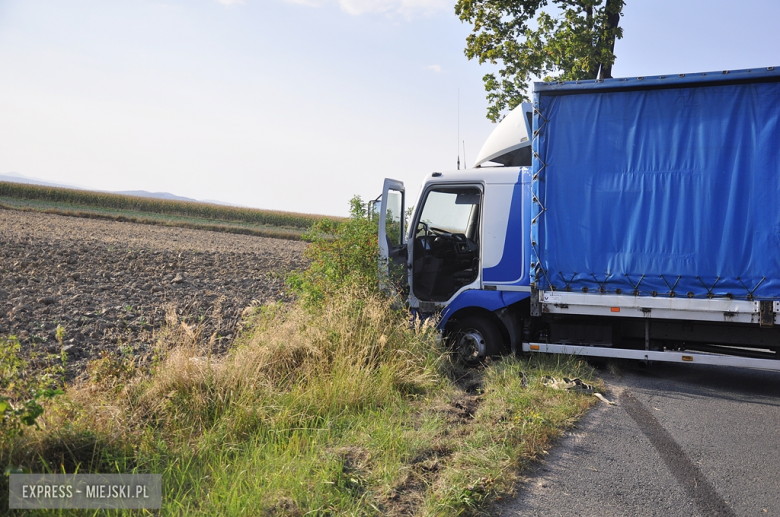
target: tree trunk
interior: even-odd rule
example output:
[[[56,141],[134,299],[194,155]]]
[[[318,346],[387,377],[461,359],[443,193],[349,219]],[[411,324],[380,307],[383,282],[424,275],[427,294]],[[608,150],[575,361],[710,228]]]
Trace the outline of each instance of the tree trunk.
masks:
[[[620,18],[620,9],[614,12],[610,12],[614,6],[619,0],[607,0],[606,3],[605,9],[608,14],[606,30],[611,34],[611,38],[608,43],[610,52],[614,57],[614,49],[616,37],[615,36],[614,31],[618,26]],[[608,64],[599,63],[601,70],[601,78],[603,79],[612,78],[612,63]]]

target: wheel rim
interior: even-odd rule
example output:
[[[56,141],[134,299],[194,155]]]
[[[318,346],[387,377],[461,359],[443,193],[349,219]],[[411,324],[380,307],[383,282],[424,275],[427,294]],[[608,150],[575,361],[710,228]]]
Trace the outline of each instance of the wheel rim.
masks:
[[[473,361],[481,358],[486,355],[486,346],[485,339],[481,333],[473,329],[466,329],[459,334],[456,344],[456,350],[459,356],[466,361]]]

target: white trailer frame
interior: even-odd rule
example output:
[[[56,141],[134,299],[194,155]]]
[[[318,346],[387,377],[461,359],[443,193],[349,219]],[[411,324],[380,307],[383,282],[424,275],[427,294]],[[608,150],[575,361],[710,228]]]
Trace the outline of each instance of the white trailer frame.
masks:
[[[645,361],[669,362],[691,364],[703,364],[725,366],[731,366],[780,371],[780,360],[742,357],[684,351],[660,351],[625,349],[581,345],[535,343],[522,343],[522,350],[527,353],[537,353],[562,354],[591,357],[598,357],[630,359]]]
[[[724,299],[698,299],[683,297],[672,297],[660,295],[655,297],[556,291],[540,291],[538,293],[542,313],[594,316],[626,317],[656,319],[760,324],[760,301],[755,301]],[[773,323],[780,326],[780,302],[773,301]]]

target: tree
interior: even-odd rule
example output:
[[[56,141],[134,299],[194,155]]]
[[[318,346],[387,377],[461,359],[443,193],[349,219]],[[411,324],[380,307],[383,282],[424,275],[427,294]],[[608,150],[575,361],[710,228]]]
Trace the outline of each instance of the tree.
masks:
[[[472,32],[467,38],[465,53],[469,60],[477,58],[480,63],[503,64],[497,76],[491,72],[483,77],[489,103],[487,117],[494,122],[499,120],[503,111],[512,109],[529,98],[526,93],[527,83],[534,77],[542,77],[546,80],[581,80],[598,78],[610,78],[612,66],[615,60],[614,49],[615,40],[622,38],[622,29],[618,25],[625,0],[457,0],[455,10],[461,21],[473,24]],[[548,6],[552,8],[553,14],[543,11]]]

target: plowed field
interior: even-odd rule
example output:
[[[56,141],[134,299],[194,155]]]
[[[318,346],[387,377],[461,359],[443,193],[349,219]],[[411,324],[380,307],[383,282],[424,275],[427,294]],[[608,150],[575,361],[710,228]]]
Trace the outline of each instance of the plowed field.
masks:
[[[35,351],[58,353],[64,346],[68,359],[68,373],[71,378],[84,372],[88,360],[98,357],[103,351],[144,356],[153,350],[155,335],[165,324],[167,312],[175,311],[179,319],[189,326],[196,325],[223,350],[234,340],[242,312],[247,306],[285,299],[283,278],[288,271],[304,267],[303,251],[306,245],[302,242],[224,233],[70,217],[39,213],[0,210],[0,336],[18,335],[25,354]],[[62,345],[56,340],[57,324],[65,327],[65,337]]]

